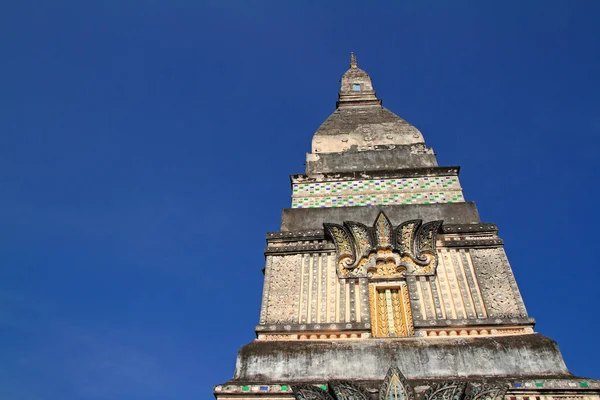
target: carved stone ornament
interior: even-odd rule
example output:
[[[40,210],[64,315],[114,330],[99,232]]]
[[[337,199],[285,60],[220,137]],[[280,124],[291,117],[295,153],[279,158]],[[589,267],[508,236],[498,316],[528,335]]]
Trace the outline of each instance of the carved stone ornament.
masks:
[[[470,253],[474,263],[475,270],[480,286],[485,305],[489,316],[499,318],[513,318],[526,317],[527,314],[519,294],[510,267],[502,249],[478,249]]]
[[[392,366],[388,371],[379,391],[379,400],[415,400],[415,395],[413,389],[408,383],[404,376],[396,366]]]
[[[508,389],[508,385],[504,382],[494,382],[476,383],[470,382],[467,387],[463,400],[499,400],[503,399]]]
[[[498,381],[477,382],[457,381],[434,382],[422,396],[422,400],[503,400],[509,387],[506,382]],[[308,384],[291,385],[295,400],[371,400],[372,396],[366,389],[356,383],[348,381],[332,381],[328,383],[329,391],[324,390],[319,387]],[[401,372],[395,365],[389,369],[379,390],[378,400],[416,400],[415,391]]]
[[[371,228],[358,222],[346,221],[342,225],[325,223],[324,228],[327,237],[335,243],[337,253],[338,275],[342,278],[353,278],[379,276],[384,277],[402,277],[408,275],[434,275],[438,261],[435,245],[437,233],[443,221],[434,221],[422,224],[422,220],[413,220],[402,223],[394,230],[387,216],[381,211]]]
[[[335,382],[330,382],[329,384],[330,390],[332,390],[337,400],[370,400],[370,396],[368,392],[361,386],[357,384],[351,382],[345,381],[337,381]]]
[[[433,384],[427,391],[424,396],[424,400],[461,400],[464,394],[467,382],[455,381],[449,381],[445,382],[441,382]]]
[[[298,385],[292,385],[291,388],[293,392],[294,396],[296,400],[334,400],[330,394],[326,391],[318,387],[312,385],[306,384],[302,384]]]

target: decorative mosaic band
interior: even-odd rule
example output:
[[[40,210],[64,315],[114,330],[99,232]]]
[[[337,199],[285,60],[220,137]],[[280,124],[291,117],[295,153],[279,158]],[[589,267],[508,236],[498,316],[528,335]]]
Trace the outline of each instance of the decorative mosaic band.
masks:
[[[583,400],[584,393],[580,391],[595,391],[600,389],[600,382],[592,379],[580,379],[574,378],[568,379],[548,379],[540,378],[535,380],[515,380],[509,382],[510,386],[509,393],[515,393],[524,390],[539,390],[543,391],[548,390],[575,390],[579,392],[571,394],[570,400],[579,394]],[[218,395],[221,394],[239,394],[250,393],[263,394],[272,393],[291,394],[292,391],[289,384],[272,384],[266,383],[261,385],[253,384],[234,384],[229,383],[221,385],[214,386],[214,393]],[[328,390],[328,386],[324,383],[315,383],[315,385],[324,390]],[[552,396],[556,399],[564,398]]]
[[[397,204],[429,204],[463,202],[462,190],[457,176],[433,176],[429,177],[338,181],[332,181],[316,183],[293,183],[292,208],[317,208],[363,206]]]

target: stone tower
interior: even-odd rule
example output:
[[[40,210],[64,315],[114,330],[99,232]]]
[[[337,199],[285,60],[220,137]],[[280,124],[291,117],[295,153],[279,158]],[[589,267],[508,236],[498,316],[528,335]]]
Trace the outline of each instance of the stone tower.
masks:
[[[292,205],[283,211],[280,231],[267,233],[266,264],[260,320],[256,329],[257,339],[239,350],[233,380],[213,388],[216,399],[381,400],[468,400],[504,398],[508,400],[600,399],[600,381],[572,376],[555,342],[533,331],[535,320],[528,315],[503,247],[496,224],[481,221],[474,203],[464,200],[456,166],[438,166],[434,151],[426,146],[421,131],[382,106],[368,74],[358,67],[353,54],[349,68],[343,75],[336,109],[313,135],[311,154],[307,154],[305,174],[291,175]]]

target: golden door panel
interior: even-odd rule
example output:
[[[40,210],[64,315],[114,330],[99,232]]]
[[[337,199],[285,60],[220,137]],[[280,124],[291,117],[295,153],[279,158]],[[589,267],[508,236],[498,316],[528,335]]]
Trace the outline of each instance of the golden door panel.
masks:
[[[414,331],[407,287],[405,283],[395,285],[378,286],[374,284],[370,285],[370,299],[372,326],[372,333],[373,337],[400,337],[413,335]]]

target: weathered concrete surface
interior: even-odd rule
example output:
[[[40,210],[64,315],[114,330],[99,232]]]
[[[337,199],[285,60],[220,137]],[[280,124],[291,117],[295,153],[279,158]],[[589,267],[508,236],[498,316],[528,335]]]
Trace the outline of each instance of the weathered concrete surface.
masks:
[[[400,340],[378,339],[333,342],[325,341],[290,341],[284,342],[254,341],[239,350],[233,381],[292,382],[296,381],[361,380],[382,380],[391,365],[397,365],[408,379],[460,378],[471,377],[570,377],[557,344],[553,340],[537,334],[497,337],[405,339]]]
[[[365,150],[378,145],[409,145],[419,143],[424,144],[423,136],[419,130],[404,120],[382,106],[364,106],[360,107],[353,107],[339,108],[326,119],[313,136],[312,153],[334,153],[346,151],[350,149]]]
[[[306,170],[307,175],[323,173],[337,173],[361,171],[394,170],[409,168],[416,168],[433,167],[437,166],[437,161],[431,149],[427,149],[422,145],[414,145],[410,146],[401,146],[393,148],[383,148],[371,150],[359,151],[348,151],[337,153],[307,153]]]
[[[380,211],[384,211],[394,226],[413,219],[421,219],[425,221],[443,220],[449,224],[460,224],[479,223],[480,219],[474,202],[465,202],[461,203],[420,204],[408,205],[396,205],[361,207],[317,208],[302,209],[298,208],[293,209],[289,208],[283,209],[282,216],[281,230],[286,231],[322,229],[323,223],[336,223],[340,224],[346,221],[360,222],[369,226],[373,224]]]

